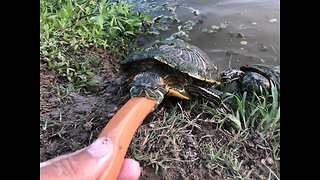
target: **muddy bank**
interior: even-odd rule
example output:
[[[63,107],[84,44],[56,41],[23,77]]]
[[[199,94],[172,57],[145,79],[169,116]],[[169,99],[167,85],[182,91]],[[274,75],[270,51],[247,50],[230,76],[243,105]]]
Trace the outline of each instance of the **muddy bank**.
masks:
[[[95,53],[99,55],[100,59],[100,63],[94,69],[96,76],[95,78],[100,81],[97,87],[86,89],[75,89],[67,85],[54,73],[47,68],[46,63],[40,60],[40,142],[40,160],[44,161],[59,155],[74,151],[88,145],[97,138],[101,130],[109,120],[117,111],[122,104],[123,100],[128,97],[122,90],[122,84],[121,77],[112,62],[116,62],[116,57],[114,57],[108,52],[95,50]]]
[[[249,179],[276,179],[272,172],[280,177],[279,167],[280,161],[273,158],[271,150],[271,144],[257,133],[246,131],[238,135],[218,127],[216,116],[203,111],[203,102],[191,101],[182,101],[176,98],[166,98],[155,111],[149,114],[137,131],[126,155],[139,161],[142,169],[141,179],[163,179],[167,180],[186,179],[240,179],[245,177]],[[118,59],[105,50],[94,49],[90,50],[98,55],[100,63],[93,67],[96,77],[100,82],[97,87],[86,89],[71,88],[62,78],[48,69],[45,60],[40,60],[40,162],[60,155],[72,152],[88,145],[97,138],[102,129],[119,109],[129,98],[127,85],[130,80],[119,71],[116,63]]]
[[[215,117],[202,111],[201,108],[192,107],[192,103],[188,102],[174,101],[169,100],[161,107],[140,126],[131,144],[128,152],[129,156],[139,160],[142,167],[142,179],[176,180],[181,179],[211,179],[215,180],[230,179],[258,179],[277,179],[270,172],[274,173],[279,177],[280,161],[274,159],[272,155],[271,144],[258,133],[251,131],[245,131],[240,134],[233,133],[218,127]],[[178,118],[169,118],[173,111],[177,114]],[[179,108],[180,104],[182,108]]]

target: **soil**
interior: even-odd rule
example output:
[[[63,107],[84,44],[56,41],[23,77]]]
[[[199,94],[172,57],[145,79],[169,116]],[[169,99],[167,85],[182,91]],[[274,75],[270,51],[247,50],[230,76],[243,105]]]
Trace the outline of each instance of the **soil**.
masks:
[[[279,167],[280,161],[272,158],[270,150],[270,144],[257,134],[253,132],[249,139],[246,133],[241,134],[233,143],[225,145],[236,136],[229,132],[216,128],[215,123],[206,121],[211,118],[206,114],[201,114],[200,108],[190,109],[190,102],[181,101],[174,98],[169,98],[164,100],[158,108],[148,116],[137,131],[126,156],[139,160],[142,170],[141,179],[165,180],[186,179],[242,179],[245,175],[249,179],[276,179],[272,172],[280,176]],[[42,162],[57,156],[72,152],[88,145],[97,138],[102,129],[113,116],[129,98],[126,77],[119,71],[116,64],[117,58],[108,51],[99,49],[90,50],[100,57],[100,64],[94,68],[96,77],[100,82],[96,88],[78,90],[59,85],[67,84],[57,74],[48,69],[45,59],[40,59],[40,161]],[[221,158],[211,159],[209,144],[213,145],[225,153],[232,151],[238,160],[242,161],[240,171],[229,170],[234,166]],[[178,104],[176,111],[184,119],[190,119],[192,123],[180,120],[164,120],[168,114]]]
[[[111,62],[115,61],[109,52],[103,52],[105,51],[98,53],[101,62],[98,67],[94,67],[96,75],[95,79],[99,79],[100,82],[98,86],[90,89],[75,91],[77,90],[72,89],[70,94],[66,93],[62,96],[62,92],[57,92],[64,90],[57,85],[65,83],[59,79],[62,79],[47,68],[47,64],[40,60],[40,140],[40,160],[44,161],[59,155],[74,151],[90,144],[99,134],[99,133],[108,121],[117,111],[124,101],[122,99],[119,95],[121,92],[121,80],[117,74],[115,67]]]

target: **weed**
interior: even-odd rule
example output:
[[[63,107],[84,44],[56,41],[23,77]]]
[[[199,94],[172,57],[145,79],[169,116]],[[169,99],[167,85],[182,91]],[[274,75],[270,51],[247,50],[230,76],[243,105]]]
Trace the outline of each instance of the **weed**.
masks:
[[[150,24],[150,17],[144,12],[137,12],[132,10],[133,4],[124,1],[116,1],[116,2],[105,0],[101,1],[85,0],[72,1],[64,0],[40,0],[40,57],[47,57],[51,68],[55,70],[70,82],[80,86],[93,85],[98,83],[91,80],[93,73],[90,67],[90,61],[85,61],[79,60],[73,56],[79,49],[88,48],[93,46],[113,49],[114,53],[121,55],[127,55],[130,44],[139,35],[146,34],[150,31],[146,30],[142,31],[144,22],[149,22],[145,24]]]
[[[56,55],[55,48],[62,47],[67,45],[74,50],[83,47],[97,46],[108,47],[116,47],[126,49],[126,46],[118,46],[128,42],[126,40],[141,34],[142,23],[150,19],[151,18],[144,13],[139,13],[131,10],[134,5],[126,2],[120,2],[102,1],[98,3],[92,0],[66,1],[61,0],[53,1],[49,1],[41,0],[40,3],[41,14],[40,19],[40,28],[41,32],[40,37],[41,44],[40,55],[49,55],[51,51]]]
[[[229,95],[233,97],[238,107],[230,114],[236,121],[241,122],[242,127],[243,130],[250,129],[260,133],[262,137],[268,139],[271,143],[274,157],[278,160],[280,149],[280,104],[278,92],[276,87],[271,82],[271,94],[267,94],[263,96],[259,96],[255,94],[249,97],[245,91],[242,95]]]
[[[60,83],[57,84],[53,87],[54,91],[54,92],[57,96],[58,98],[59,96],[59,102],[63,104],[67,104],[68,102],[72,102],[71,94],[76,91],[73,85],[72,84],[68,84],[64,85],[65,84],[58,84]]]
[[[63,77],[64,77],[70,82],[74,85],[79,87],[88,86],[94,86],[98,84],[98,80],[92,79],[94,75],[93,69],[91,67],[94,62],[97,61],[98,57],[95,57],[93,54],[87,53],[80,57],[76,60],[71,57],[66,57],[69,59],[65,59],[61,61],[49,61],[49,67]]]

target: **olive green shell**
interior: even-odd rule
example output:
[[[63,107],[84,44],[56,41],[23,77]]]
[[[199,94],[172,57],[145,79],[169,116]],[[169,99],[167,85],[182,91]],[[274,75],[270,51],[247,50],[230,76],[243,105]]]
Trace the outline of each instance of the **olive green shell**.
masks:
[[[255,72],[262,75],[272,81],[280,88],[280,67],[278,66],[273,66],[261,64],[252,64],[254,65],[249,65],[240,67],[240,71],[241,70],[245,72]]]
[[[217,83],[218,73],[218,68],[214,64],[210,63],[210,58],[201,50],[199,48],[179,39],[171,40],[168,39],[163,41],[157,41],[148,45],[144,47],[139,51],[130,56],[126,59],[120,62],[122,64],[126,64],[128,63],[146,59],[153,59],[168,65],[175,69],[188,75],[199,80],[211,83]]]

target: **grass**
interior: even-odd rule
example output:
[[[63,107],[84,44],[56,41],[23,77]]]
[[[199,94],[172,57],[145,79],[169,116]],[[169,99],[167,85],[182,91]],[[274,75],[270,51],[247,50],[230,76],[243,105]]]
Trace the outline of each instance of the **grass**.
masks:
[[[241,96],[233,96],[236,100],[238,108],[232,112],[232,116],[236,118],[244,127],[244,129],[251,129],[255,131],[260,133],[262,137],[267,139],[271,142],[273,153],[274,159],[280,159],[280,105],[278,93],[277,89],[272,83],[271,91],[271,95],[261,96],[260,97],[255,94],[251,97],[247,97],[246,92]]]
[[[85,0],[72,1],[66,0],[40,0],[40,57],[48,62],[50,68],[62,76],[68,81],[77,86],[81,86],[94,85],[99,82],[92,79],[93,74],[91,65],[94,63],[94,60],[89,58],[78,58],[83,55],[78,53],[80,49],[87,49],[93,47],[99,47],[112,49],[113,53],[124,56],[128,53],[128,49],[134,48],[135,40],[137,36],[150,34],[152,32],[143,26],[146,24],[151,24],[150,17],[146,12],[139,12],[131,10],[135,5],[126,1],[114,1],[105,0],[101,1]]]
[[[155,169],[155,173],[172,172],[179,175],[180,179],[194,178],[203,179],[216,175],[225,179],[261,179],[259,170],[266,173],[265,178],[278,178],[279,174],[280,152],[280,104],[277,89],[272,86],[272,93],[262,97],[255,95],[249,96],[245,93],[241,95],[229,95],[225,98],[235,102],[236,107],[228,114],[212,107],[209,102],[202,100],[167,103],[160,105],[156,111],[149,116],[144,124],[140,126],[132,141],[128,155],[140,161],[143,167],[151,166]],[[87,49],[97,47],[108,49],[122,57],[128,53],[127,49],[135,48],[135,38],[142,35],[154,34],[147,27],[156,22],[158,18],[151,20],[146,12],[137,12],[132,10],[133,4],[123,1],[118,2],[83,0],[74,1],[60,0],[40,0],[40,56],[50,69],[58,75],[60,83],[55,84],[51,92],[46,92],[43,87],[40,92],[41,96],[49,96],[54,93],[62,107],[72,101],[71,94],[80,92],[79,88],[98,85],[98,81],[94,79],[94,67],[100,65],[99,57],[95,54],[90,53]],[[78,119],[68,122],[63,112],[48,119],[41,119],[40,130],[44,133],[51,134],[47,139],[57,136],[67,142],[66,134],[72,131],[86,123],[91,123],[91,119]],[[78,149],[91,141],[93,132],[90,132],[89,141],[70,141],[69,146]],[[101,122],[96,117],[92,122],[96,128]],[[267,161],[268,157],[272,159],[274,163]],[[257,167],[260,163],[265,169]],[[207,169],[203,173],[201,169]],[[249,164],[254,164],[252,168]]]
[[[214,108],[203,100],[199,100],[190,102],[173,102],[169,111],[164,110],[164,108],[159,107],[156,114],[151,117],[150,123],[143,124],[138,130],[130,146],[130,150],[129,155],[139,160],[143,165],[143,167],[150,166],[154,168],[156,173],[171,174],[169,173],[179,174],[179,177],[189,178],[207,178],[209,174],[215,174],[222,178],[241,179],[270,178],[278,178],[280,170],[280,103],[278,99],[278,93],[276,88],[272,86],[272,93],[264,96],[249,96],[245,93],[242,95],[229,95],[229,98],[233,98],[236,103],[236,107],[230,114],[226,114]],[[203,174],[197,174],[200,168],[205,168],[207,172]],[[266,159],[270,159],[270,164],[266,164]],[[185,169],[191,169],[189,173],[185,172]],[[258,171],[266,171],[264,174]],[[253,167],[247,164],[253,164]],[[186,174],[192,174],[187,177]],[[259,169],[263,167],[266,169]]]
[[[79,0],[75,1],[65,0],[40,0],[40,65],[44,72],[41,77],[42,81],[45,85],[40,86],[41,117],[40,126],[42,144],[40,149],[44,151],[46,155],[41,158],[51,158],[65,152],[72,151],[90,144],[94,134],[97,134],[95,127],[99,127],[101,123],[100,119],[93,117],[86,119],[86,116],[70,117],[71,109],[75,109],[73,99],[73,95],[83,95],[90,94],[90,90],[94,88],[100,88],[100,85],[105,85],[95,78],[100,72],[96,72],[104,69],[106,63],[101,61],[105,60],[107,55],[110,59],[115,61],[125,56],[130,50],[135,48],[137,36],[152,34],[146,25],[151,24],[150,17],[146,12],[138,12],[133,10],[134,4],[123,1],[118,1],[104,0],[100,1],[88,0]],[[99,108],[95,109],[97,116],[100,114]],[[103,106],[102,100],[99,100],[99,105]],[[104,51],[102,53],[95,51],[96,49]],[[94,125],[90,125],[92,119]],[[87,123],[88,128],[84,127]],[[112,52],[109,57],[109,52]]]
[[[233,153],[239,149],[235,149],[231,151],[228,151],[222,148],[219,149],[213,146],[215,145],[211,144],[207,144],[209,145],[204,145],[204,151],[203,153],[207,155],[210,159],[209,162],[218,166],[220,166],[220,168],[229,170],[233,175],[238,177],[242,175],[240,175],[240,170],[242,166],[243,160],[238,160],[238,157]]]

